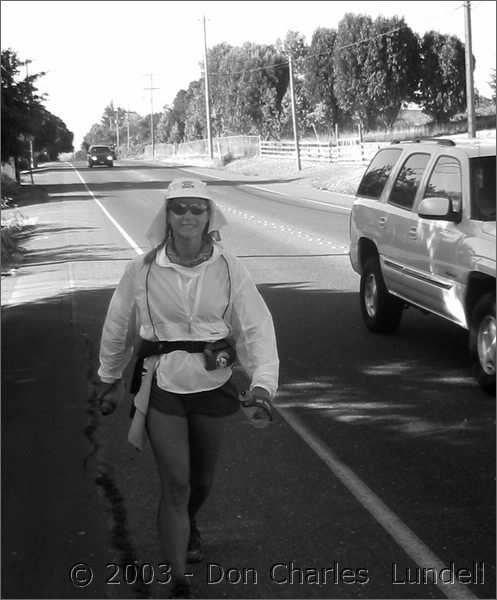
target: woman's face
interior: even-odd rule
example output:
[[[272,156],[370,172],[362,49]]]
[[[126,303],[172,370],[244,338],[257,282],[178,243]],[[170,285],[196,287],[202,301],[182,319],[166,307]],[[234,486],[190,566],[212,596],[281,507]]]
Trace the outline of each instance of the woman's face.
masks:
[[[199,239],[201,239],[205,228],[209,220],[208,200],[197,198],[191,198],[185,198],[171,199],[168,203],[167,214],[169,223],[172,229],[175,238],[182,238],[189,241]]]

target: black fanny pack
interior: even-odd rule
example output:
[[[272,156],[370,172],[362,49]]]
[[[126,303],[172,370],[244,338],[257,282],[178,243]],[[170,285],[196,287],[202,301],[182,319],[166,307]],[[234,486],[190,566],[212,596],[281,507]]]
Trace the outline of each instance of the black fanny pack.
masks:
[[[150,356],[155,356],[177,351],[185,351],[191,353],[203,353],[205,358],[205,366],[206,370],[212,370],[220,368],[226,368],[234,363],[236,356],[236,352],[229,342],[225,339],[219,340],[214,342],[194,341],[152,341],[141,339],[140,344],[136,353],[136,360],[133,372],[130,388],[130,393],[134,395],[140,390],[144,359]]]

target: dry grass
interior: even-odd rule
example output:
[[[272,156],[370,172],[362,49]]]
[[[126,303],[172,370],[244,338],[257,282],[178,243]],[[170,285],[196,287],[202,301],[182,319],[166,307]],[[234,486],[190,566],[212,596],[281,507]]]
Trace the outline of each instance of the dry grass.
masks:
[[[308,181],[311,186],[317,189],[327,190],[342,193],[353,194],[365,169],[365,165],[361,165],[334,163],[327,165],[319,165],[303,162],[301,171],[297,170],[295,159],[283,159],[254,157],[254,158],[236,160],[226,166],[226,170],[244,175],[267,177],[278,179],[293,178]]]
[[[1,204],[2,211],[1,216],[1,263],[2,271],[6,270],[10,267],[19,264],[23,258],[24,249],[21,244],[21,240],[32,227],[29,220],[22,213],[18,207],[24,202],[32,203],[45,201],[48,197],[47,193],[43,189],[36,186],[22,186],[3,172],[1,178],[2,193]]]

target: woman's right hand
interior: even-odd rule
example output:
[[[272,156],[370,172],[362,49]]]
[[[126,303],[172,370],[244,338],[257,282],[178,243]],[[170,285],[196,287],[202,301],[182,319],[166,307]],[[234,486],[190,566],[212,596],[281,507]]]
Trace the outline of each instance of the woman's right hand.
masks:
[[[124,394],[124,385],[121,379],[111,383],[98,382],[96,393],[96,399],[101,412],[105,416],[111,414],[114,412],[121,399]]]

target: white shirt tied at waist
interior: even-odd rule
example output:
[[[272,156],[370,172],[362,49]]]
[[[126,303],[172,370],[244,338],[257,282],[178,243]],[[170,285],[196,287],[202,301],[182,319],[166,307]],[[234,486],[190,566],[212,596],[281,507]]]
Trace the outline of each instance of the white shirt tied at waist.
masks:
[[[227,337],[234,342],[238,360],[251,379],[251,388],[258,386],[265,388],[272,397],[277,391],[279,365],[273,321],[270,312],[241,262],[215,242],[211,258],[195,267],[184,267],[170,262],[163,248],[151,265],[144,264],[143,258],[139,257],[130,262],[112,297],[104,324],[101,342],[99,375],[102,381],[111,382],[120,378],[132,354],[132,341],[136,324],[141,338],[152,340],[170,340],[214,341]],[[231,367],[207,371],[203,354],[176,351],[157,357],[149,357],[144,365],[153,367],[147,371],[147,377],[157,371],[157,385],[164,390],[179,393],[190,393],[218,388],[231,377]],[[136,419],[144,421],[148,407],[148,394],[144,378],[139,394],[135,397]]]

